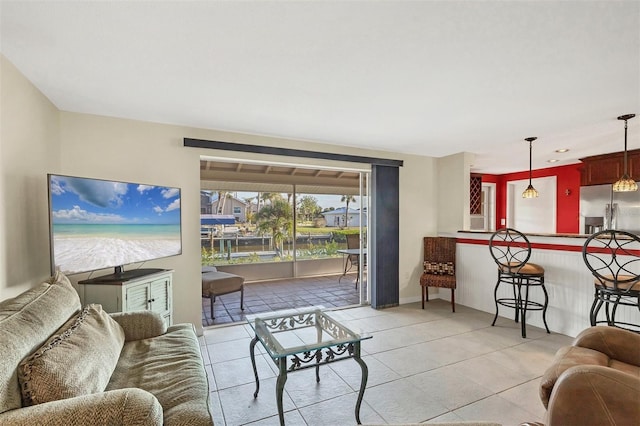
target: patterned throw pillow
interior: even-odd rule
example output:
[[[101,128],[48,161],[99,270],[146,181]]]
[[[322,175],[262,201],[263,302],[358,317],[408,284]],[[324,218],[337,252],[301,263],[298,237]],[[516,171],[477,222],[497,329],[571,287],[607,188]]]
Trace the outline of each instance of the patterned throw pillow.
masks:
[[[428,274],[437,275],[454,275],[455,271],[453,262],[448,262],[444,263],[440,262],[434,262],[424,261],[424,273]]]
[[[105,312],[100,305],[88,305],[78,314],[70,319],[35,352],[23,360],[18,367],[18,374],[24,406],[32,405],[104,391],[118,361],[124,342],[124,332],[120,325]]]

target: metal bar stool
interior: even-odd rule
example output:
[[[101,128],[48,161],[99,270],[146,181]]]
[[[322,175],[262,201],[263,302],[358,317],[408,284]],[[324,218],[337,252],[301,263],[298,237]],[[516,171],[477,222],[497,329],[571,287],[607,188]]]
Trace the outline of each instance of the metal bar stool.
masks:
[[[500,305],[515,309],[515,323],[521,322],[522,337],[526,339],[526,311],[542,310],[542,317],[547,333],[550,333],[546,320],[546,312],[548,304],[548,294],[544,285],[544,267],[533,263],[528,263],[531,253],[531,244],[524,234],[512,228],[504,228],[494,232],[489,241],[490,253],[498,267],[498,279],[494,291],[494,296],[496,311],[492,324],[493,327],[497,319]],[[540,287],[544,295],[544,303],[529,300],[529,287]],[[498,290],[501,284],[511,285],[513,290],[513,297],[498,297]]]
[[[590,312],[590,322],[592,326],[604,323],[610,326],[614,326],[640,332],[640,325],[616,320],[617,309],[620,305],[637,307],[640,311],[640,239],[638,235],[622,231],[612,230],[606,230],[594,234],[586,240],[582,251],[584,262],[595,278],[594,282],[595,288],[594,300]],[[605,320],[597,320],[600,309],[605,306]]]

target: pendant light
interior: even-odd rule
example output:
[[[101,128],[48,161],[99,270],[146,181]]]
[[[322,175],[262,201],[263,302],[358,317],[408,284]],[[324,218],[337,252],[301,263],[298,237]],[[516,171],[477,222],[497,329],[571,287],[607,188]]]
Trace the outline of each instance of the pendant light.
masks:
[[[538,192],[532,185],[532,142],[538,138],[536,137],[529,137],[524,140],[529,142],[529,184],[525,191],[521,194],[523,198],[535,198],[539,196]]]
[[[617,117],[618,120],[624,120],[625,124],[624,153],[624,172],[622,176],[618,181],[614,183],[612,188],[614,192],[630,192],[638,190],[638,186],[634,179],[629,176],[627,167],[628,163],[627,156],[627,121],[635,116],[635,114],[628,114]]]

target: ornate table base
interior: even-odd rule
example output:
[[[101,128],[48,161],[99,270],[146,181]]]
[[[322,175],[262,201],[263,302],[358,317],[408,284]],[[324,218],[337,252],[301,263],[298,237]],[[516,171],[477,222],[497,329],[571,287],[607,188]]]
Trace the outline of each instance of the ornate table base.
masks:
[[[361,425],[360,416],[360,409],[368,377],[368,369],[365,362],[361,358],[361,343],[362,337],[352,332],[319,310],[310,312],[296,313],[264,320],[258,319],[253,324],[256,334],[250,344],[250,354],[256,382],[256,388],[253,398],[257,398],[259,391],[259,379],[255,359],[255,346],[257,342],[261,342],[278,367],[279,371],[276,386],[276,398],[280,424],[284,425],[283,403],[282,398],[288,373],[309,368],[316,368],[316,382],[320,382],[319,369],[321,365],[353,358],[360,366],[362,373],[361,382],[355,409],[355,416],[357,423]],[[304,345],[292,348],[283,348],[274,336],[280,332],[285,332],[308,327],[315,327],[317,334],[317,343]],[[332,338],[323,340],[323,334],[328,334]]]

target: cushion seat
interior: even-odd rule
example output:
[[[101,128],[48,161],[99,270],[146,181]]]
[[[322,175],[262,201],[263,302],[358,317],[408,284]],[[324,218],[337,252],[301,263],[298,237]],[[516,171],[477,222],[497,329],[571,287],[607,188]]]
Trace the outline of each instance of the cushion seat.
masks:
[[[532,263],[526,263],[522,266],[518,266],[521,264],[512,262],[509,266],[503,265],[501,267],[501,271],[508,274],[513,273],[521,275],[536,276],[543,276],[545,272],[544,268],[542,266]]]
[[[214,310],[213,308],[216,297],[226,294],[239,291],[241,293],[240,306],[241,310],[243,310],[244,287],[244,277],[229,273],[218,271],[216,267],[212,266],[202,267],[202,297],[211,299],[210,308],[211,319],[214,320]]]
[[[627,275],[619,275],[615,278],[611,275],[604,275],[605,280],[601,280],[597,278],[594,281],[595,286],[600,287],[604,287],[612,289],[616,288],[627,291],[640,291],[640,278],[635,276]],[[617,283],[615,287],[613,281],[617,279]]]
[[[178,424],[201,425],[211,425],[211,418],[207,410],[209,394],[207,378],[203,375],[198,373],[204,369],[198,343],[191,324],[179,324],[168,328],[166,334],[154,338],[126,342],[114,372],[105,391],[127,388],[139,388],[149,392],[157,398],[163,408],[165,425]]]
[[[244,282],[244,278],[240,276],[228,273],[217,271],[205,272],[202,275],[202,292],[203,296],[208,297],[211,295],[221,295],[240,290]]]

